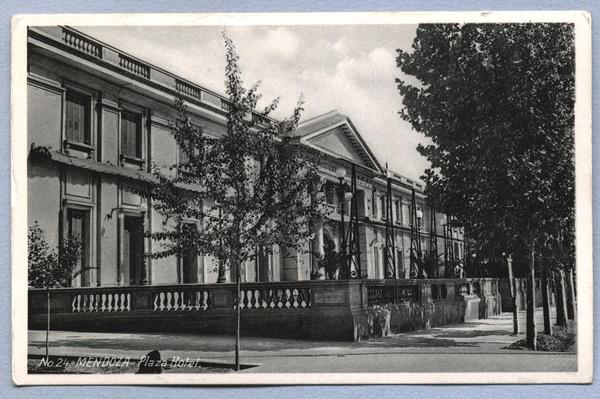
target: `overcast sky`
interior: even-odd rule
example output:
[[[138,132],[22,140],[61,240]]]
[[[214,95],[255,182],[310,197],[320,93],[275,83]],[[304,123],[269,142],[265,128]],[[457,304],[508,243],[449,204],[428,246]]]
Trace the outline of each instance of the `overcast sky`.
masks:
[[[284,117],[291,112],[300,94],[305,96],[304,119],[336,109],[350,118],[383,166],[388,162],[391,169],[409,178],[419,179],[427,165],[427,161],[417,153],[415,146],[425,138],[412,130],[397,114],[402,105],[394,80],[401,75],[395,64],[396,48],[409,50],[415,34],[416,25],[321,25],[317,26],[239,26],[226,28],[238,48],[244,82],[248,86],[261,79],[265,101],[280,95],[281,101],[276,117]],[[188,27],[77,27],[82,31],[149,62],[206,87],[224,94],[224,71],[225,61],[221,27],[212,26]]]

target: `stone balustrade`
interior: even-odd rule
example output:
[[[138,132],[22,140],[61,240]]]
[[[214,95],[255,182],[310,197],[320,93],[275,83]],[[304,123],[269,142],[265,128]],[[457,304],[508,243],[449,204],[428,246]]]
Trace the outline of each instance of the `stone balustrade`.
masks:
[[[427,328],[488,316],[501,310],[496,279],[413,279],[408,280],[331,280],[245,283],[241,285],[240,307],[242,316],[242,332],[250,335],[315,339],[354,340],[395,332]],[[221,334],[232,333],[235,311],[235,284],[194,284],[111,287],[58,288],[50,290],[51,314],[51,329],[90,331],[186,332]],[[46,290],[30,288],[28,304],[30,329],[45,328],[46,318]]]
[[[53,41],[69,48],[70,52],[86,58],[131,76],[132,75],[141,82],[160,87],[179,94],[188,101],[209,106],[222,112],[229,112],[229,102],[227,98],[213,91],[190,82],[184,81],[173,74],[149,63],[132,56],[76,30],[66,26],[44,26],[31,28],[31,36],[44,41]],[[264,119],[265,124],[269,119],[255,113],[255,117]]]

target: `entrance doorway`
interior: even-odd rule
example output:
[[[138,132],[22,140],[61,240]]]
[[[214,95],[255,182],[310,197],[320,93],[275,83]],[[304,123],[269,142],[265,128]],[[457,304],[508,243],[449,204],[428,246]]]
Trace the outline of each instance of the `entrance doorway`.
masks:
[[[184,284],[191,283],[198,283],[198,256],[196,248],[187,248],[183,251],[181,260],[182,262],[182,281]],[[182,226],[183,232],[187,231],[195,233],[198,228],[197,224],[193,223],[184,223]]]
[[[257,277],[257,281],[271,281],[272,279],[270,274],[269,259],[269,254],[262,247],[259,248],[256,260],[256,265],[258,270]]]
[[[79,241],[81,246],[80,250],[80,254],[75,267],[74,273],[80,276],[80,280],[79,285],[85,287],[90,285],[90,270],[89,266],[90,250],[90,215],[89,211],[76,209],[68,209],[67,214],[68,234]]]
[[[143,217],[135,216],[125,216],[124,220],[123,235],[123,273],[125,280],[125,284],[130,285],[140,285],[144,283],[142,274],[144,247]]]

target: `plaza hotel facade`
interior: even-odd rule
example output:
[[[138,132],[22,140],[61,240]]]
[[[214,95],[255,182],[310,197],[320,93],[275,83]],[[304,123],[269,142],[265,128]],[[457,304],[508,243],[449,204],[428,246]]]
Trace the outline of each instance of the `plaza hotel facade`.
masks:
[[[28,33],[27,93],[28,179],[28,226],[39,223],[50,246],[57,247],[60,238],[70,234],[78,235],[83,243],[79,267],[86,270],[74,279],[73,286],[116,286],[203,283],[216,283],[218,274],[216,261],[208,256],[187,256],[153,259],[143,257],[157,244],[144,235],[144,231],[157,231],[162,228],[162,216],[154,211],[151,202],[137,195],[134,188],[151,178],[150,166],[175,164],[181,155],[169,128],[169,121],[175,120],[174,97],[181,94],[194,122],[204,133],[218,137],[225,134],[228,102],[226,97],[141,60],[69,27],[30,27]],[[301,122],[292,135],[294,140],[321,159],[320,169],[332,222],[319,229],[305,251],[291,252],[274,249],[273,253],[260,255],[244,264],[241,273],[243,281],[292,281],[313,279],[318,268],[314,248],[322,253],[323,243],[328,239],[340,250],[339,222],[341,218],[338,193],[340,175],[348,185],[355,166],[358,236],[361,270],[370,279],[386,279],[386,225],[393,233],[394,277],[410,278],[411,227],[416,221],[422,250],[428,251],[434,240],[440,260],[450,251],[455,259],[465,259],[462,232],[443,226],[444,215],[433,217],[424,197],[422,185],[384,168],[372,153],[348,116],[332,111]],[[349,204],[345,205],[347,225]],[[392,190],[388,196],[388,179]],[[179,173],[175,169],[164,173]],[[225,279],[232,280],[229,271]],[[412,212],[412,203],[418,212]]]

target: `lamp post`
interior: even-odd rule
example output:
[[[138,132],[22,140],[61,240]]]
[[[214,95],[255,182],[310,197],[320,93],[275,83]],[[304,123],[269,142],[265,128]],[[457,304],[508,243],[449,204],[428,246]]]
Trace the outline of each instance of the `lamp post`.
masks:
[[[345,211],[345,202],[352,198],[352,192],[345,192],[345,188],[344,179],[346,175],[346,170],[339,166],[336,170],[336,176],[339,180],[338,197],[340,204],[340,223],[339,227],[340,237],[340,243],[342,258],[342,263],[340,272],[344,278],[350,278],[349,264],[349,260],[347,256],[345,225],[344,215]]]
[[[441,224],[443,229],[444,250],[444,274],[446,278],[448,275],[448,259],[447,238],[447,219],[445,215],[441,220]]]
[[[419,274],[420,278],[424,278],[424,271],[425,267],[423,260],[423,256],[421,242],[421,235],[420,233],[422,228],[423,212],[421,208],[418,208],[415,213],[416,217],[416,225],[417,223],[416,230],[416,236],[417,244],[416,246],[418,263],[419,267]]]

